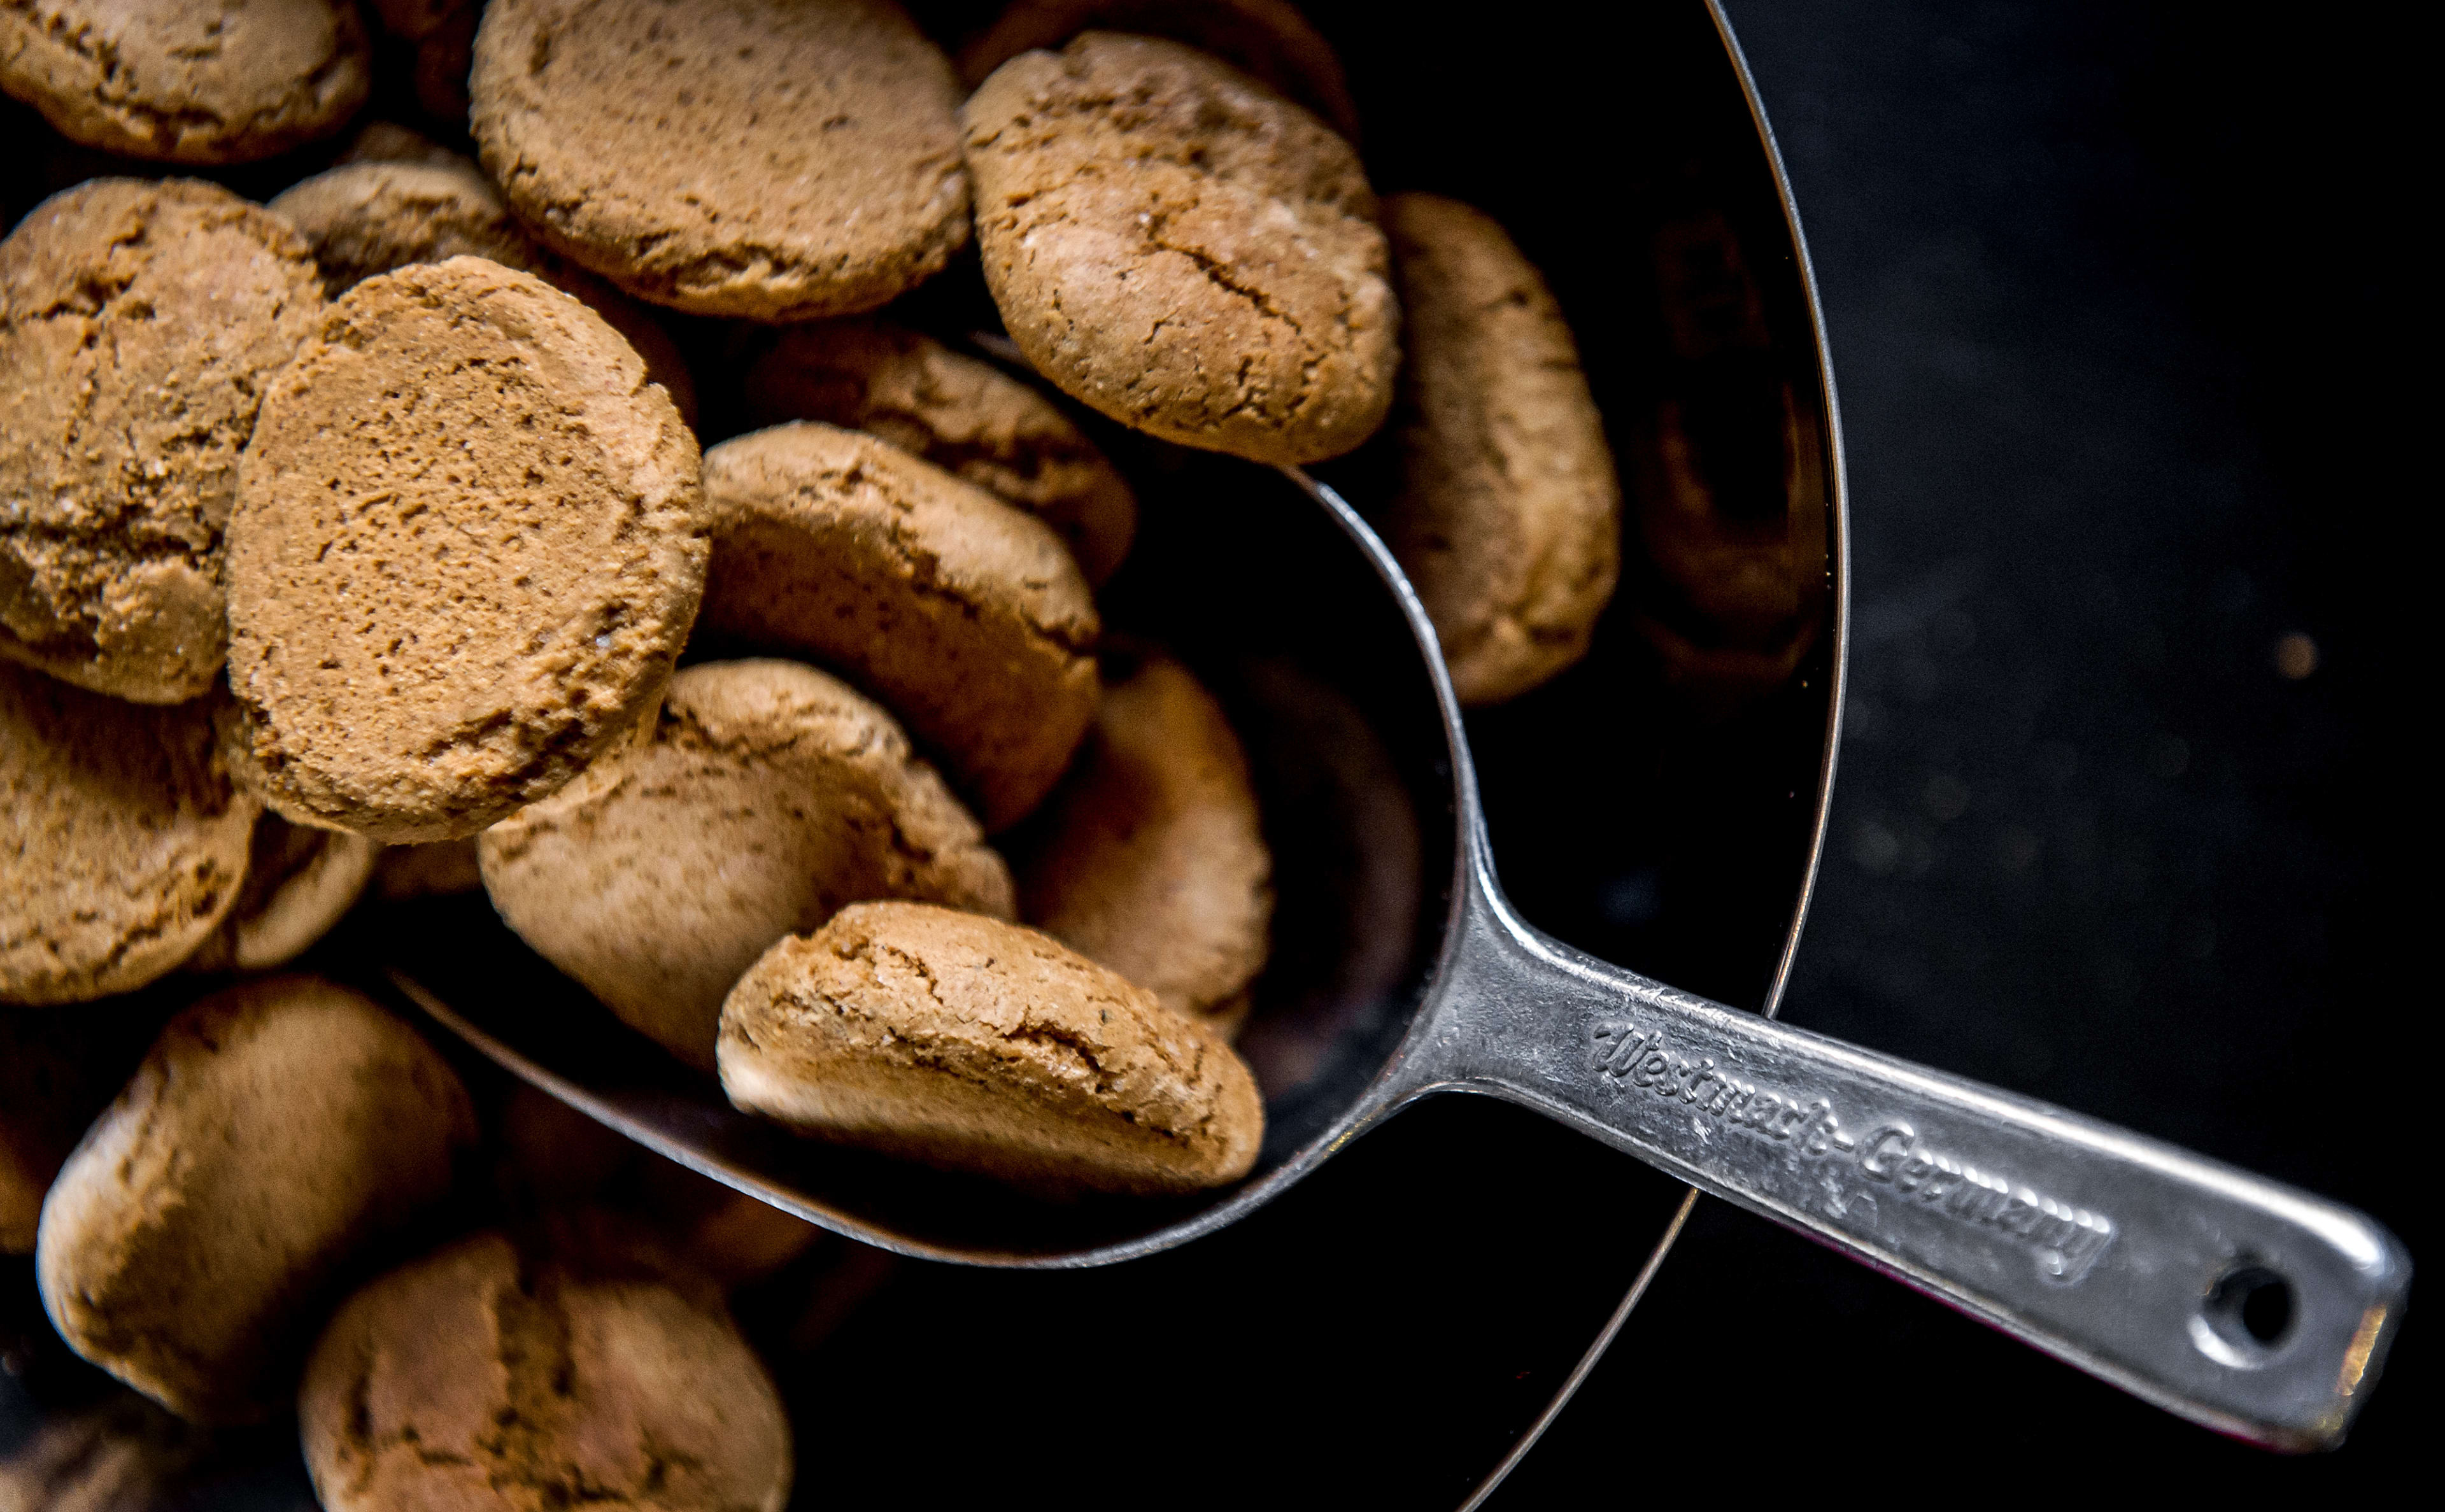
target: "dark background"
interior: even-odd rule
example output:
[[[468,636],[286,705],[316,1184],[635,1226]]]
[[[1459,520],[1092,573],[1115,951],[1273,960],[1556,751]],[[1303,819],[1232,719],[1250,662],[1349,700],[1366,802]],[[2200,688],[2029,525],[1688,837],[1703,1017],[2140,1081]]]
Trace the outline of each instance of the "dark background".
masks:
[[[1782,1015],[1791,1021],[2074,1106],[2364,1206],[2425,1257],[2435,1187],[2415,1126],[2430,1101],[2406,1039],[2436,1003],[2413,967],[2436,899],[2425,854],[2436,807],[2410,721],[2429,694],[2412,610],[2425,604],[2434,475],[2414,452],[2435,433],[2427,356],[2435,249],[2410,230],[2430,170],[2407,103],[2411,42],[2368,14],[2094,5],[1738,3],[1727,6],[1782,148],[1823,297],[1849,450],[1857,639],[1828,854]],[[2432,1464],[2428,1333],[2416,1304],[2374,1402],[2339,1455],[2287,1461],[2231,1444],[2159,1413],[1759,1221],[1706,1201],[1614,1350],[1491,1504],[1506,1510],[1647,1494],[1678,1484],[1823,1485],[1828,1468],[1913,1496],[1921,1477],[2008,1495],[2136,1463],[2184,1476],[2189,1489],[2331,1496]],[[2313,638],[2321,663],[2300,681],[2278,675],[2272,650],[2289,631]]]

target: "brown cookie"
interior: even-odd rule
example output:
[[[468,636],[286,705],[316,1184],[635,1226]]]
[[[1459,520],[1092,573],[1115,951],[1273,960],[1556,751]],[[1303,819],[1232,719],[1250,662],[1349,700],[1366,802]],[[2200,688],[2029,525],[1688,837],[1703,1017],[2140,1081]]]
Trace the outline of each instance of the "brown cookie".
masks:
[[[310,252],[283,220],[211,183],[98,178],[45,201],[0,244],[0,652],[84,686],[149,703],[183,702],[209,689],[224,659],[222,536],[234,494],[239,455],[256,422],[258,395],[316,327],[324,301]]]
[[[480,889],[481,882],[476,839],[471,836],[449,841],[382,848],[375,864],[371,889],[384,901],[459,894]]]
[[[1091,593],[1069,551],[1042,522],[872,437],[816,423],[792,423],[735,439],[706,454],[704,476],[716,543],[701,623],[707,630],[758,646],[804,653],[844,673],[889,707],[940,758],[990,833],[1024,816],[1055,783],[1092,716],[1098,690],[1092,648],[1100,627]]]
[[[693,312],[779,321],[860,312],[879,307],[942,268],[968,237],[968,190],[953,117],[959,91],[946,58],[887,0],[493,0],[477,36],[472,83],[474,133],[513,207],[551,246],[639,296]]]
[[[167,708],[142,707],[77,689],[28,670],[0,663],[0,1002],[54,1003],[89,999],[133,989],[173,969],[217,929],[240,895],[258,803],[234,788],[215,742],[211,707],[202,702]]]
[[[1409,345],[1397,419],[1403,467],[1402,492],[1384,521],[1387,542],[1416,588],[1435,625],[1456,694],[1467,705],[1499,702],[1546,681],[1585,655],[1595,622],[1612,597],[1619,569],[1620,495],[1606,439],[1567,325],[1543,280],[1494,221],[1470,207],[1438,196],[1410,193],[1386,201],[1385,224],[1392,242]]]
[[[366,37],[351,0],[14,0],[0,9],[0,89],[33,106],[62,134],[87,146],[152,160],[196,164],[234,163],[267,158],[337,130],[364,101],[370,84]]]
[[[732,1102],[808,1134],[1036,1186],[1148,1194],[1181,1193],[1233,1182],[1249,1171],[1262,1139],[1262,1101],[1248,1069],[1212,1029],[1167,1010],[1152,995],[1041,934],[1017,925],[916,903],[868,903],[846,907],[819,931],[780,941],[739,981],[722,1009],[719,1065]]]
[[[646,311],[603,280],[547,252],[530,238],[489,180],[468,160],[442,163],[370,162],[345,164],[301,181],[269,202],[266,208],[291,221],[312,249],[334,298],[365,278],[410,265],[471,254],[535,274],[588,305],[637,350],[653,381],[665,386],[683,420],[693,424],[697,407],[693,381],[676,345]]]
[[[237,901],[221,926],[186,962],[187,969],[209,972],[271,970],[289,963],[337,924],[365,891],[381,847],[358,834],[296,826],[267,811],[257,819],[246,879]]]
[[[808,420],[871,433],[1042,518],[1065,540],[1091,586],[1101,586],[1124,560],[1135,529],[1137,504],[1128,484],[1103,455],[1052,401],[987,362],[961,354],[927,337],[880,320],[849,320],[793,326],[747,373],[748,412],[759,425]]]
[[[229,534],[231,681],[243,716],[227,732],[247,775],[286,816],[396,843],[467,835],[555,791],[637,721],[659,693],[697,610],[706,553],[694,439],[629,345],[586,306],[532,275],[462,256],[366,279],[333,304],[321,334],[271,386],[244,467]]]
[[[406,125],[385,121],[371,121],[357,129],[334,159],[335,166],[358,162],[400,162],[476,168],[473,160]]]
[[[598,1503],[678,1512],[780,1512],[792,1480],[791,1428],[773,1383],[715,1295],[617,1260],[524,1255],[506,1235],[484,1232],[396,1270],[362,1289],[334,1316],[314,1350],[298,1400],[301,1440],[318,1501],[331,1512],[390,1512],[401,1507],[539,1509]]]
[[[37,1250],[37,1277],[50,1319],[77,1353],[192,1421],[252,1421],[272,1412],[292,1391],[296,1367],[347,1263],[446,1193],[456,1152],[475,1140],[473,1111],[456,1074],[416,1034],[357,994],[310,977],[260,980],[209,998],[171,1021],[132,1080],[65,1166],[44,1206]]]
[[[625,1020],[691,1062],[711,1071],[720,1002],[739,975],[783,934],[815,927],[843,905],[865,898],[916,897],[1009,917],[1014,910],[1010,872],[930,767],[914,757],[888,714],[826,674],[790,662],[750,661],[696,664],[674,677],[649,737],[604,758],[569,787],[487,830],[478,841],[487,889],[505,921],[538,951],[595,993]]]
[[[1019,868],[1022,919],[1150,992],[1175,1012],[1202,1017],[1228,1034],[1248,1006],[1243,992],[1266,961],[1272,903],[1271,868],[1245,756],[1220,705],[1181,663],[1149,653],[1106,685],[1094,726],[1077,763],[1039,820],[1041,839]]]
[[[960,50],[957,61],[962,82],[971,91],[1008,60],[1027,50],[1057,48],[1082,30],[1092,29],[1164,37],[1209,53],[1311,110],[1349,140],[1358,140],[1357,118],[1340,61],[1328,42],[1288,0],[1016,0],[984,30]]]
[[[983,271],[1010,334],[1032,364],[1069,394],[1111,418],[1173,441],[1272,462],[1312,461],[1352,450],[1378,427],[1392,395],[1398,323],[1374,198],[1353,149],[1306,111],[1208,56],[1169,41],[1089,31],[1058,53],[1026,52],[1005,64],[961,108]]]

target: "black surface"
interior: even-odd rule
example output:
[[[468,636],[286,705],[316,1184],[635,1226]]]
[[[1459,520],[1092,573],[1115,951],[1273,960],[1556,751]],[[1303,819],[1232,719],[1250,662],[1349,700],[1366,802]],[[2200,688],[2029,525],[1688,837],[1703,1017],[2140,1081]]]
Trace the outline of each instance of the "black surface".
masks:
[[[2434,1265],[2419,1035],[2436,995],[2414,975],[2436,899],[2427,854],[2436,809],[2412,713],[2430,700],[2410,611],[2434,601],[2422,539],[2436,487],[2415,453],[2432,435],[2433,246],[2409,233],[2430,170],[2410,126],[2404,44],[2361,14],[2047,5],[1740,3],[1730,7],[1787,159],[1827,311],[1850,452],[1858,636],[1829,852],[1785,1018],[2120,1121],[2364,1206]],[[2421,1286],[2376,1399],[2340,1453],[2285,1461],[2173,1420],[1764,1223],[1706,1202],[1623,1340],[1492,1504],[1507,1512],[1652,1490],[1662,1460],[1718,1478],[1981,1499],[2107,1491],[2131,1465],[2188,1493],[2326,1503],[2435,1464]],[[2322,663],[2306,680],[2278,676],[2272,652],[2286,632],[2312,636]]]

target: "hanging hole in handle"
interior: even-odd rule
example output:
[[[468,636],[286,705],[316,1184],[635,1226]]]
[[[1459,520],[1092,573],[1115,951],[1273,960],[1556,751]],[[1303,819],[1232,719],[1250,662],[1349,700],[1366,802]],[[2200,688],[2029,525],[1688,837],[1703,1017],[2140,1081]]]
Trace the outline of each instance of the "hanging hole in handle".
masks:
[[[2296,1309],[2293,1289],[2285,1278],[2263,1264],[2245,1260],[2227,1269],[2210,1288],[2192,1324],[2193,1338],[2203,1353],[2228,1366],[2248,1369],[2262,1365],[2287,1337]]]

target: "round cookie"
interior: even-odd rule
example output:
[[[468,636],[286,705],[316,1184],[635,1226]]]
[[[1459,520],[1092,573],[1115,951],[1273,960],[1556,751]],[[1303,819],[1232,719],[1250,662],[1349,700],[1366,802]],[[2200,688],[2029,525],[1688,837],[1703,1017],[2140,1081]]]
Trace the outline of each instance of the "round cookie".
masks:
[[[808,1134],[1048,1189],[1085,1189],[1150,1195],[1191,1191],[1238,1180],[1251,1168],[1262,1139],[1263,1105],[1249,1070],[1212,1029],[1168,1011],[1149,993],[1033,929],[921,904],[870,902],[845,908],[818,932],[778,942],[733,989],[722,1010],[719,1061],[725,1090],[736,1105]]]
[[[296,826],[267,811],[256,823],[246,879],[237,902],[218,931],[185,962],[190,971],[268,971],[289,963],[336,924],[364,892],[382,848],[359,834]]]
[[[258,803],[233,786],[215,744],[211,709],[203,703],[151,709],[78,689],[0,662],[0,1003],[56,1003],[90,999],[133,989],[173,969],[216,930],[240,895]]]
[[[213,184],[105,177],[65,191],[35,209],[0,248],[0,653],[84,686],[147,703],[183,702],[210,689],[224,659],[222,536],[234,495],[240,453],[256,422],[258,396],[318,326],[324,298],[310,251],[283,220]]]
[[[1032,364],[1064,391],[1111,418],[1181,443],[1280,464],[1317,460],[1353,449],[1379,426],[1392,394],[1399,326],[1374,198],[1353,149],[1307,112],[1202,52],[1161,40],[1089,31],[1058,53],[1026,52],[1005,64],[961,107],[984,274],[1011,336]]]
[[[269,157],[336,131],[364,100],[371,82],[367,40],[351,0],[20,0],[0,9],[0,89],[35,107],[60,133],[84,145],[146,159],[193,164],[232,164]]]
[[[1013,0],[990,27],[961,49],[957,61],[962,83],[972,91],[1004,63],[1028,49],[1057,48],[1082,30],[1093,29],[1165,37],[1213,55],[1314,112],[1349,141],[1356,142],[1359,123],[1342,66],[1331,46],[1289,0]]]
[[[928,337],[879,320],[846,320],[794,326],[750,369],[745,383],[749,414],[757,425],[808,420],[871,433],[1039,517],[1062,536],[1091,586],[1101,586],[1124,560],[1135,531],[1136,502],[1128,483],[1060,409],[1029,386],[986,362],[956,352]]]
[[[845,904],[868,898],[914,897],[1008,917],[1015,911],[1009,870],[930,767],[915,758],[889,715],[832,678],[793,662],[748,661],[697,664],[674,676],[649,735],[600,760],[572,785],[488,829],[478,841],[487,890],[505,921],[540,953],[590,990],[625,1020],[693,1064],[711,1071],[720,1002],[742,972],[777,938],[816,926]]]
[[[492,0],[475,44],[472,124],[487,168],[517,212],[550,245],[639,296],[696,313],[779,321],[860,312],[879,307],[942,268],[968,237],[968,190],[953,113],[959,91],[948,62],[888,0]]]
[[[1403,470],[1402,491],[1384,520],[1386,541],[1412,581],[1436,628],[1456,694],[1464,704],[1483,705],[1511,698],[1547,680],[1583,656],[1618,576],[1621,498],[1610,451],[1568,327],[1542,279],[1495,221],[1469,207],[1437,196],[1394,196],[1384,206],[1409,333],[1397,418]]]
[[[471,161],[455,158],[443,163],[362,162],[344,164],[301,181],[269,202],[266,208],[292,223],[313,250],[329,294],[336,296],[366,278],[413,264],[439,262],[457,255],[474,255],[535,274],[587,304],[625,339],[644,362],[651,379],[666,388],[683,419],[693,424],[697,407],[693,382],[676,345],[647,312],[602,281],[541,249],[530,238],[489,180]]]
[[[229,535],[230,681],[242,716],[226,730],[243,773],[285,816],[399,844],[468,835],[558,789],[636,722],[659,693],[697,610],[706,556],[695,440],[634,351],[589,308],[537,278],[478,258],[460,257],[366,279],[332,305],[321,334],[271,385],[243,467]]]
[[[714,1294],[621,1258],[525,1256],[499,1232],[479,1234],[383,1276],[347,1300],[316,1343],[299,1395],[300,1438],[318,1502],[331,1512],[386,1512],[404,1507],[537,1509],[600,1503],[671,1512],[780,1512],[793,1477],[791,1431],[775,1386]]]
[[[476,1137],[468,1096],[449,1066],[408,1028],[357,994],[317,979],[292,976],[253,981],[206,999],[170,1022],[131,1081],[64,1167],[43,1207],[36,1276],[49,1317],[77,1353],[181,1415],[201,1422],[257,1421],[284,1402],[332,1284],[370,1243],[396,1230],[448,1191],[454,1155]]]
[[[1243,992],[1266,961],[1272,906],[1271,866],[1244,754],[1219,703],[1179,662],[1150,653],[1105,687],[1093,728],[1077,763],[1039,820],[1041,840],[1019,869],[1021,918],[1149,992],[1174,1012],[1204,1018],[1228,1034],[1248,1005]]]
[[[843,672],[891,708],[940,758],[991,833],[1032,810],[1058,778],[1092,717],[1098,691],[1092,648],[1100,627],[1090,590],[1061,541],[1042,522],[872,437],[802,421],[727,440],[705,455],[704,476],[716,542],[701,621],[706,630],[755,645],[807,654]]]

